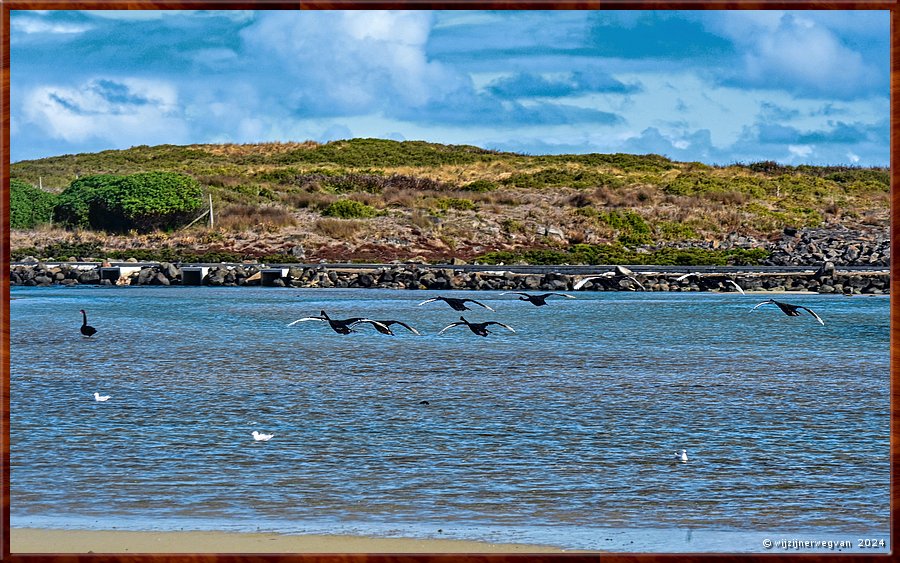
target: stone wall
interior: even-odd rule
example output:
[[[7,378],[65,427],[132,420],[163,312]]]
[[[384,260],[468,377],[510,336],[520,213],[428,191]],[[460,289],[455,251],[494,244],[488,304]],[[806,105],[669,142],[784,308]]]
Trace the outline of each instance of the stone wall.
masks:
[[[278,287],[372,288],[432,290],[573,291],[576,284],[587,276],[557,273],[525,274],[506,271],[475,272],[452,268],[437,268],[418,265],[394,265],[371,269],[333,269],[322,265],[314,267],[292,267],[287,269],[287,275],[268,280],[266,284]],[[580,290],[597,291],[737,291],[735,284],[745,291],[812,291],[822,293],[868,294],[889,293],[889,275],[887,271],[865,272],[842,271],[829,262],[814,272],[746,273],[710,273],[686,275],[679,273],[636,273],[620,267],[583,284]],[[100,268],[80,269],[71,265],[48,265],[39,264],[11,266],[10,277],[11,285],[36,286],[63,285],[182,285],[182,273],[178,266],[168,263],[144,267],[118,279],[101,279]],[[257,265],[221,265],[211,267],[201,283],[207,286],[260,286],[263,282],[263,273]]]

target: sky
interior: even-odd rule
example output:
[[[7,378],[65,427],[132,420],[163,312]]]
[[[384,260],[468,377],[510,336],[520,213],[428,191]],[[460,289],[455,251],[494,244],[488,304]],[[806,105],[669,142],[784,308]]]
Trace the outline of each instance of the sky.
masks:
[[[10,148],[11,162],[141,145],[326,141],[363,137],[470,145],[525,154],[610,153],[660,154],[675,160],[727,165],[772,160],[784,164],[889,165],[889,11],[79,11],[14,11],[10,17]]]

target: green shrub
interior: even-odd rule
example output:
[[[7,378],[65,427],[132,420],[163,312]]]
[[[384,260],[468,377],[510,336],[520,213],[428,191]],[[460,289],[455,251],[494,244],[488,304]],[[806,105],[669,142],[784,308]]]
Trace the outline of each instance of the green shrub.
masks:
[[[590,219],[595,219],[599,218],[600,212],[596,208],[589,206],[585,206],[576,208],[574,212],[577,215],[589,218]]]
[[[124,177],[119,175],[101,174],[79,178],[72,182],[57,198],[57,204],[54,209],[54,217],[56,221],[73,227],[88,228],[92,226],[91,221],[92,209],[98,206],[98,193],[106,189],[113,189],[121,182]]]
[[[41,224],[49,223],[52,219],[56,196],[20,180],[13,178],[10,182],[10,228],[17,229],[29,229]]]
[[[124,231],[134,229],[145,232],[152,230],[177,226],[191,219],[202,206],[202,192],[198,183],[191,177],[179,174],[163,172],[136,173],[127,176],[114,188],[110,187],[102,190],[100,204],[108,214],[101,223],[105,222],[107,230]]]
[[[323,216],[342,218],[349,219],[374,217],[377,213],[376,209],[357,201],[348,199],[343,199],[334,202],[327,207],[322,212]]]
[[[726,251],[696,248],[683,249],[666,247],[646,253],[640,253],[630,250],[621,244],[594,245],[590,244],[573,244],[563,251],[555,250],[530,250],[518,252],[500,251],[487,253],[476,258],[477,262],[489,264],[525,262],[534,265],[579,264],[607,265],[620,264],[645,265],[755,265],[768,256],[769,252],[763,249],[731,249]]]
[[[655,226],[658,237],[663,240],[673,240],[671,241],[696,239],[698,236],[697,232],[691,227],[680,222],[668,221],[660,221]]]
[[[663,191],[668,194],[677,195],[693,195],[727,191],[728,187],[726,182],[720,177],[714,176],[707,172],[691,171],[681,173],[669,182],[663,187]]]
[[[463,198],[444,197],[437,199],[436,204],[437,208],[443,211],[450,209],[463,210],[473,210],[475,207],[474,201]]]
[[[54,213],[57,219],[68,225],[120,232],[135,230],[144,232],[156,229],[175,227],[189,219],[199,210],[202,204],[200,185],[191,177],[179,174],[164,172],[135,173],[128,176],[104,175],[89,176],[75,180],[60,196]]]
[[[623,181],[612,174],[588,170],[576,169],[546,168],[535,172],[515,174],[502,180],[502,184],[520,188],[536,188],[565,186],[575,188],[585,188],[603,186],[615,188],[623,186]]]
[[[499,185],[494,181],[483,179],[478,179],[463,186],[462,189],[474,192],[486,192],[493,191],[499,188]]]
[[[652,240],[650,227],[639,214],[629,210],[624,212],[618,211],[612,211],[600,213],[598,218],[605,223],[618,232],[618,241],[627,245],[632,245],[649,244]]]

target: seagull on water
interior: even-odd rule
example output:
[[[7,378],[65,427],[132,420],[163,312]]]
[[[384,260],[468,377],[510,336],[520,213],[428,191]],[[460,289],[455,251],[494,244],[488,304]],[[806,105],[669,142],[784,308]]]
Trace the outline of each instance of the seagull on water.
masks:
[[[464,298],[448,298],[440,296],[425,300],[417,305],[420,306],[430,302],[438,301],[438,300],[446,302],[453,310],[460,311],[471,310],[464,304],[468,302],[473,303],[489,310],[494,311],[491,307],[472,299]]]
[[[323,309],[318,317],[305,317],[291,322],[286,326],[291,326],[300,322],[309,321],[319,321],[328,322],[330,326],[335,332],[345,335],[357,331],[351,328],[357,324],[364,323],[373,324],[379,331],[385,334],[393,334],[389,327],[383,324],[373,320],[364,318],[354,318],[342,320],[331,319]]]
[[[562,293],[548,293],[537,295],[533,295],[523,292],[504,292],[499,295],[516,294],[522,296],[517,299],[524,301],[527,301],[538,307],[546,305],[546,299],[550,296],[560,296],[575,300],[575,297],[571,295]]]
[[[96,402],[103,402],[107,401],[112,397],[108,395],[102,396],[97,392],[93,392],[93,396]]]
[[[787,316],[800,316],[798,309],[802,309],[810,313],[822,326],[826,323],[813,311],[807,307],[799,305],[795,305],[777,301],[774,299],[769,299],[758,304],[751,309],[752,311],[761,306],[767,304],[776,304]]]
[[[255,430],[251,433],[255,441],[268,441],[274,437],[274,434],[262,434]]]
[[[685,463],[688,461],[688,457],[685,449],[682,449],[680,453],[676,451],[675,454],[676,460]]]
[[[492,321],[481,323],[472,323],[468,321],[462,316],[460,316],[460,321],[455,322],[442,329],[438,334],[439,335],[450,328],[457,326],[466,325],[471,331],[477,335],[486,337],[490,332],[485,328],[490,325],[498,325],[514,333],[516,332],[513,328],[500,322]]]

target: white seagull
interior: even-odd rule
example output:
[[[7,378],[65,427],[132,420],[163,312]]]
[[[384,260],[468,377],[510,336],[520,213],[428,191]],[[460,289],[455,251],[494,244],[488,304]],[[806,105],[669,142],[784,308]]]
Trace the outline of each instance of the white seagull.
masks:
[[[680,453],[676,451],[675,454],[676,460],[685,463],[688,461],[688,457],[685,449],[682,449]]]
[[[255,430],[251,433],[255,441],[268,441],[274,437],[274,434],[262,434]]]
[[[93,392],[93,396],[96,402],[104,402],[110,399],[112,397],[108,395],[102,396],[97,392]]]

